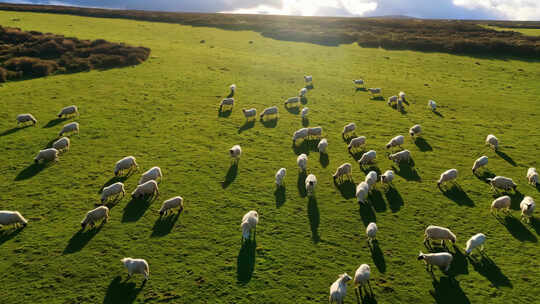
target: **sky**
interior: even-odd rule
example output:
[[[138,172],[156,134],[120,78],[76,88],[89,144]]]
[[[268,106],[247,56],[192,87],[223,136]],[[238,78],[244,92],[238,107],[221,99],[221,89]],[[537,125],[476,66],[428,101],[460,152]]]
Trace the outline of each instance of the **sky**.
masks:
[[[540,0],[66,0],[0,0],[6,2],[80,6],[93,7],[166,11],[243,13],[312,16],[330,16],[361,17],[395,15],[403,15],[421,18],[458,19],[495,19],[540,21]]]

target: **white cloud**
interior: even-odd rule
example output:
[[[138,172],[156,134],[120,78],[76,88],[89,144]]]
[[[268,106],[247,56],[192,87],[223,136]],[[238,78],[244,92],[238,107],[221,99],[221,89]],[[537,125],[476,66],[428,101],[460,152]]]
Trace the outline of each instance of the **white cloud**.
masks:
[[[509,19],[516,20],[540,20],[540,1],[536,0],[453,0],[453,4],[472,10],[477,9],[483,9],[496,12],[499,14],[504,16]]]
[[[276,6],[266,5],[259,5],[248,7],[239,8],[224,12],[227,13],[252,14],[265,14],[288,15],[313,16],[336,15],[357,16],[361,16],[367,12],[375,10],[377,6],[376,0],[281,0],[281,5]]]

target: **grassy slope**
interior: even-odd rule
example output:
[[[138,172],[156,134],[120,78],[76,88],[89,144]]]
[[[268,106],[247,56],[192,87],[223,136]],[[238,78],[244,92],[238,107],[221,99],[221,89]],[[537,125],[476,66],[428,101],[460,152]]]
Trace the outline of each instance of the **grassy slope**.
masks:
[[[537,190],[525,184],[526,167],[539,165],[537,156],[540,64],[526,61],[504,61],[453,56],[445,54],[365,49],[352,45],[329,47],[264,39],[257,34],[156,23],[25,13],[0,12],[0,24],[93,39],[99,38],[150,47],[153,58],[138,67],[59,76],[6,84],[1,87],[0,131],[12,129],[17,113],[32,112],[39,120],[38,128],[28,128],[0,136],[0,163],[1,209],[18,209],[31,221],[28,227],[14,237],[0,238],[1,299],[6,302],[90,303],[155,302],[169,298],[178,303],[310,303],[326,301],[330,284],[344,271],[352,275],[361,262],[372,264],[374,290],[379,303],[411,303],[450,302],[531,303],[540,297],[538,250],[539,220],[527,229],[513,219],[509,230],[489,215],[490,187],[469,173],[473,160],[484,153],[490,157],[490,171],[514,178],[523,194],[539,197]],[[415,122],[424,126],[424,137],[433,150],[422,152],[409,139],[405,145],[413,154],[421,181],[409,181],[399,176],[394,183],[405,205],[397,208],[382,191],[375,205],[380,245],[384,254],[384,267],[375,267],[364,237],[365,223],[370,215],[352,199],[344,199],[332,184],[331,173],[342,162],[352,161],[340,136],[343,124],[354,120],[372,148],[379,151],[378,166],[383,172],[392,165],[384,156],[384,143],[395,134],[404,134]],[[129,154],[136,156],[142,169],[160,165],[165,175],[159,200],[148,207],[128,205],[128,197],[111,210],[111,220],[95,235],[78,236],[79,223],[86,211],[94,207],[100,187],[111,178],[114,162]],[[496,265],[478,270],[459,255],[453,268],[460,286],[451,287],[446,279],[434,283],[415,256],[422,247],[423,231],[427,224],[447,225],[457,234],[460,248],[469,236],[480,231],[488,236],[487,250]],[[302,126],[298,116],[285,112],[280,103],[302,88],[304,74],[314,74],[315,89],[308,93],[311,125],[322,125],[330,144],[330,165],[323,169],[317,153],[310,153],[309,170],[320,178],[316,204],[298,195],[295,155],[290,146],[291,133]],[[73,137],[71,150],[55,165],[29,177],[25,173],[36,152],[55,137],[62,124],[45,128],[62,106],[76,103],[80,108],[81,137]],[[248,283],[244,272],[236,270],[249,268],[249,260],[240,248],[240,216],[254,208],[261,214],[253,276]],[[382,87],[386,97],[404,89],[412,103],[405,116],[387,107],[385,102],[368,100],[367,93],[354,91],[350,80],[362,76],[371,86]],[[435,182],[441,172],[454,166],[460,170],[460,183],[472,202],[465,206],[446,197],[437,190]],[[267,128],[257,122],[253,128],[239,133],[243,120],[241,107],[262,107],[280,105],[280,120],[275,128]],[[132,283],[120,284],[117,277],[126,275],[118,259],[125,256],[147,258],[151,268],[151,281],[141,290],[138,276]],[[171,227],[155,226],[161,201],[176,194],[184,197],[188,208]],[[235,143],[243,145],[244,153],[236,180],[225,190],[220,187],[229,166],[227,149]],[[231,82],[238,85],[237,107],[229,118],[217,118],[217,104]],[[274,172],[281,167],[288,167],[286,201],[277,209],[274,194]],[[482,146],[487,133],[495,133],[502,143],[502,151],[516,162],[515,166]],[[434,115],[425,108],[428,98],[437,100],[444,118]],[[126,180],[128,191],[134,189],[138,176]],[[353,176],[357,182],[365,177],[356,165]],[[314,243],[312,229],[321,240]],[[347,302],[353,302],[352,289]],[[14,181],[17,176],[30,178]]]
[[[509,28],[494,26],[485,26],[484,24],[484,27],[500,31],[512,31],[519,32],[525,35],[530,36],[540,36],[540,29],[517,28]]]

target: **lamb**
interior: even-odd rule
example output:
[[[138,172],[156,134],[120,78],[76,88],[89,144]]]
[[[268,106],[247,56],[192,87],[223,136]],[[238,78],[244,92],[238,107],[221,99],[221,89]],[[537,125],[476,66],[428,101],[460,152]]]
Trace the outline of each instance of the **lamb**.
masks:
[[[356,128],[356,124],[354,123],[348,123],[348,124],[344,126],[342,133],[342,137],[345,138],[345,136],[349,134],[354,132]]]
[[[308,159],[307,155],[303,153],[304,154],[300,154],[297,158],[297,164],[300,170],[304,172],[307,170],[307,163]]]
[[[381,88],[368,88],[369,93],[373,95],[380,95],[382,91]]]
[[[176,196],[174,197],[164,201],[159,211],[160,216],[166,215],[169,211],[175,208],[179,207],[179,213],[181,213],[182,212],[184,208],[183,199],[181,196]]]
[[[428,109],[429,107],[432,111],[436,111],[437,105],[437,103],[433,100],[429,100],[428,103]]]
[[[46,162],[54,161],[58,161],[58,156],[59,152],[57,149],[53,148],[47,148],[49,149],[40,150],[36,157],[35,157],[34,161],[36,164],[40,162],[42,160]]]
[[[534,167],[532,167],[528,169],[527,174],[528,183],[534,186],[538,184],[539,182],[539,175]]]
[[[362,264],[356,271],[354,276],[355,292],[358,298],[358,293],[360,294],[360,298],[362,298],[362,287],[363,289],[365,284],[369,285],[370,293],[373,294],[370,283],[370,272],[371,274],[370,266],[366,264]],[[375,223],[370,223],[373,224]]]
[[[65,107],[59,112],[58,117],[60,118],[63,116],[74,115],[79,115],[78,109],[77,106],[73,105]]]
[[[219,111],[221,112],[222,111],[224,107],[230,106],[231,109],[231,111],[234,105],[234,98],[224,98],[220,103]]]
[[[296,145],[296,141],[301,139],[305,139],[308,137],[309,133],[309,132],[308,128],[302,128],[294,132],[292,140],[293,140],[293,144]]]
[[[487,135],[485,143],[489,146],[495,150],[499,149],[498,148],[498,139],[494,135],[490,134],[488,135]]]
[[[313,77],[309,75],[310,76],[304,76],[304,79],[306,83],[312,83],[313,79]]]
[[[368,224],[368,225],[366,228],[366,233],[369,244],[370,243],[374,240],[376,239],[376,233],[378,232],[378,228],[376,224],[377,223],[372,222]]]
[[[299,97],[304,98],[308,91],[307,88],[303,87],[305,88],[302,88],[299,92]]]
[[[396,136],[389,141],[386,146],[387,149],[391,148],[396,147],[396,146],[401,147],[402,144],[403,146],[404,140],[404,136],[400,135]]]
[[[507,214],[509,211],[509,209],[511,205],[511,200],[510,196],[506,195],[498,198],[493,201],[491,205],[491,209],[490,211],[493,215],[493,213],[498,214],[498,211],[501,210],[505,211]]]
[[[73,132],[79,134],[79,123],[75,122],[65,124],[59,134],[59,136],[63,136],[63,134]]]
[[[314,194],[317,183],[317,179],[315,175],[314,174],[310,174],[306,177],[305,181],[305,185],[307,192],[308,196],[313,196]]]
[[[149,278],[149,266],[146,260],[142,259],[135,259],[128,257],[121,259],[121,261],[127,269],[128,271],[128,280],[134,274],[141,274],[145,276],[144,282],[146,282]]]
[[[349,143],[348,148],[349,153],[351,153],[352,150],[360,147],[366,143],[366,137],[364,136],[354,137]]]
[[[502,176],[497,176],[493,178],[488,178],[487,181],[491,184],[491,188],[492,190],[501,189],[506,191],[512,189],[516,192],[517,186],[518,185],[514,183],[512,179]]]
[[[307,118],[308,112],[309,112],[309,108],[308,107],[304,107],[301,111],[301,118],[303,119]]]
[[[413,138],[421,134],[422,131],[421,127],[422,126],[417,124],[410,128],[409,133],[412,138]]]
[[[27,122],[33,122],[31,123],[35,126],[37,122],[37,121],[33,115],[28,113],[24,113],[26,114],[21,114],[17,115],[16,119],[17,121],[17,126],[22,123],[23,124]]]
[[[117,182],[113,184],[103,188],[101,195],[101,203],[103,204],[110,197],[119,195],[121,193],[122,195],[122,199],[125,195],[125,191],[124,184],[121,182]]]
[[[18,211],[9,211],[4,210],[0,211],[0,228],[3,228],[3,226],[8,226],[13,225],[17,228],[20,224],[22,227],[26,227],[28,222]]]
[[[363,154],[358,162],[361,166],[372,163],[376,158],[376,151],[372,150],[369,151]]]
[[[67,137],[63,137],[59,139],[52,144],[52,147],[58,150],[59,151],[68,150],[70,146],[70,139]]]
[[[161,169],[160,168],[160,167],[155,166],[143,173],[142,174],[140,179],[138,183],[139,185],[144,183],[150,180],[154,180],[157,181],[159,177],[160,178],[161,182],[163,178]]]
[[[378,173],[374,171],[370,171],[366,176],[365,178],[365,182],[369,185],[370,191],[376,183],[378,178],[377,174]]]
[[[398,95],[400,100],[401,100],[406,103],[407,103],[405,96],[405,93],[404,92],[400,92]]]
[[[433,266],[434,265],[438,266],[445,269],[444,270],[445,272],[449,270],[451,264],[453,259],[453,256],[449,253],[445,252],[425,254],[421,252],[420,251],[418,258],[418,260],[424,260],[425,263],[428,270],[428,271],[432,272]]]
[[[347,289],[347,282],[353,279],[346,273],[339,275],[338,278],[330,287],[329,303],[333,303],[342,304],[344,303],[344,299],[346,295]]]
[[[483,167],[487,165],[488,161],[488,157],[486,156],[482,156],[476,160],[473,165],[472,170],[473,174],[481,167]]]
[[[438,181],[437,186],[440,187],[442,183],[448,182],[450,181],[454,182],[454,180],[458,177],[458,173],[457,169],[449,169],[441,174],[440,178]]]
[[[138,167],[135,157],[131,156],[127,156],[116,162],[114,170],[114,175],[117,176],[123,171],[128,169],[130,173],[134,167],[137,171]]]
[[[240,145],[234,145],[229,151],[230,157],[234,160],[232,161],[238,162],[240,158],[242,153],[242,149],[241,149]]]
[[[274,114],[276,119],[278,114],[278,108],[275,106],[271,106],[273,107],[265,108],[263,111],[260,115],[260,120],[263,121],[265,116],[274,116]]]
[[[157,183],[153,180],[150,180],[146,182],[137,186],[135,190],[131,193],[132,198],[136,198],[141,197],[147,195],[151,195],[156,197],[159,196],[159,191]]]
[[[429,241],[432,240],[439,240],[441,241],[441,245],[445,246],[445,240],[449,240],[453,243],[457,242],[456,241],[456,237],[454,233],[453,233],[447,228],[442,227],[438,226],[431,225],[426,228],[425,232],[424,245],[429,246]]]
[[[287,109],[290,106],[295,107],[299,107],[300,98],[298,97],[289,97],[284,103],[284,105]]]
[[[366,203],[366,199],[368,195],[369,191],[369,185],[364,181],[357,185],[355,195],[357,198],[358,203],[362,203],[362,204]]]
[[[408,150],[402,150],[402,151],[392,154],[388,155],[388,159],[392,160],[393,161],[397,164],[399,164],[403,162],[411,163],[411,158],[410,151]]]
[[[242,109],[242,111],[247,121],[248,120],[255,119],[256,115],[256,109],[254,108],[250,108],[252,109]]]
[[[352,165],[349,163],[345,163],[343,164],[337,168],[336,172],[333,175],[334,183],[338,183],[339,181],[343,179],[344,176],[349,177],[352,179]]]
[[[398,96],[394,96],[396,95],[389,97],[388,100],[387,104],[390,106],[392,106],[393,103],[397,103],[398,99]]]
[[[275,176],[276,184],[278,186],[283,186],[283,180],[286,174],[286,168],[281,168],[276,172]]]
[[[325,154],[327,153],[326,150],[328,146],[328,142],[326,138],[324,138],[320,140],[317,146],[318,149],[320,153]]]
[[[322,138],[322,134],[323,130],[322,127],[318,126],[319,127],[314,127],[308,128],[308,137]]]
[[[533,216],[533,214],[535,207],[535,203],[532,197],[526,195],[520,204],[521,214],[521,220],[525,219],[528,224]]]
[[[241,224],[242,232],[242,241],[246,240],[250,240],[251,231],[254,230],[253,235],[255,239],[256,227],[257,225],[259,220],[259,216],[257,212],[253,210],[248,212],[243,216]]]
[[[380,176],[381,178],[381,183],[391,184],[394,178],[394,172],[391,170],[387,170]]]
[[[465,251],[466,255],[469,255],[476,248],[480,247],[479,249],[482,253],[484,249],[484,245],[486,238],[485,234],[479,233],[473,236],[467,241]]]
[[[87,225],[94,227],[96,222],[102,220],[103,220],[103,224],[107,222],[109,217],[109,208],[105,206],[100,206],[88,212],[87,213],[85,217],[82,221],[81,226],[83,231],[85,229]]]

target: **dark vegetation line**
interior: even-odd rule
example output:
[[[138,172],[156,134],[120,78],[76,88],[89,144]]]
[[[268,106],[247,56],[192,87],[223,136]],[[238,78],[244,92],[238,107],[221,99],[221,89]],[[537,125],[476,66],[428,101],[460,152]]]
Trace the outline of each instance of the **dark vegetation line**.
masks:
[[[481,56],[540,58],[540,37],[530,37],[511,31],[498,31],[478,26],[487,22],[477,21],[441,20],[373,18],[296,17],[290,16],[216,14],[161,12],[131,10],[117,10],[44,5],[20,5],[0,3],[0,10],[54,13],[96,17],[119,18],[172,23],[195,26],[206,26],[232,30],[251,30],[259,32],[264,36],[275,39],[291,41],[300,41],[332,46],[356,42],[363,47],[381,47],[387,49],[403,49],[421,51],[431,51]]]
[[[486,25],[499,27],[508,28],[532,29],[540,29],[540,21],[483,21],[485,22],[481,22],[481,23]]]

